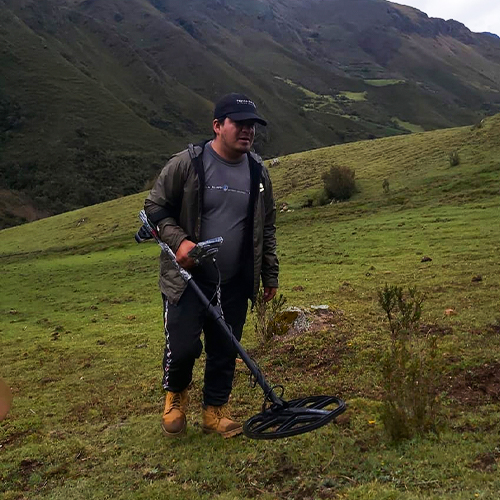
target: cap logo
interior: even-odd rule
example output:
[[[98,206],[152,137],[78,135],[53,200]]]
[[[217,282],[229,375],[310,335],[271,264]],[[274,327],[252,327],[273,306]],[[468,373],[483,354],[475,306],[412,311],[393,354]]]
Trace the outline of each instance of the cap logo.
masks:
[[[242,99],[236,99],[236,102],[239,104],[250,105],[255,108],[256,108],[256,106],[254,102],[250,100]]]
[[[236,121],[240,121],[251,120],[264,126],[267,124],[265,120],[260,117],[257,112],[257,108],[255,102],[245,95],[241,94],[232,93],[222,97],[216,104],[214,111],[214,119],[220,121],[224,118],[228,117]]]

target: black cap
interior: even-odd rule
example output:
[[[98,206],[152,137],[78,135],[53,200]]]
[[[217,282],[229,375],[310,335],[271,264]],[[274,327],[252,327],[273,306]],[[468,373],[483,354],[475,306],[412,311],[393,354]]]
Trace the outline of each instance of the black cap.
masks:
[[[258,115],[257,112],[255,103],[243,94],[231,93],[223,97],[216,103],[214,114],[214,119],[221,120],[227,117],[231,118],[233,121],[254,120],[258,123],[265,126],[268,123]]]

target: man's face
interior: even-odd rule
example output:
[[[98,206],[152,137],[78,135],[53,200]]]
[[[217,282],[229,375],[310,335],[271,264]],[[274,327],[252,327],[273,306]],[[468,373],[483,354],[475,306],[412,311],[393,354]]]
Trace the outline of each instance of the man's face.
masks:
[[[234,121],[227,116],[223,122],[219,122],[218,120],[214,120],[213,128],[218,140],[227,156],[233,158],[237,158],[243,154],[249,152],[254,141],[255,133],[255,120]]]

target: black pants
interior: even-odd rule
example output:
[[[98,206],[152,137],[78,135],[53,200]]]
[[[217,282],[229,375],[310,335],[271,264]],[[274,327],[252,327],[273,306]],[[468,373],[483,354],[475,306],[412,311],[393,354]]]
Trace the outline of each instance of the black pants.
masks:
[[[235,368],[236,350],[226,334],[219,329],[189,285],[176,305],[169,303],[163,294],[165,332],[166,342],[163,361],[163,387],[168,391],[179,392],[188,387],[192,379],[192,373],[195,361],[201,354],[203,347],[200,337],[203,329],[205,343],[206,361],[203,394],[203,404],[208,405],[220,406],[228,401],[231,391]],[[221,295],[222,309],[226,323],[230,326],[235,337],[240,341],[246,317],[248,301],[240,280],[234,280],[226,285],[222,284]],[[198,285],[209,299],[215,294],[215,285],[208,285],[197,281]]]

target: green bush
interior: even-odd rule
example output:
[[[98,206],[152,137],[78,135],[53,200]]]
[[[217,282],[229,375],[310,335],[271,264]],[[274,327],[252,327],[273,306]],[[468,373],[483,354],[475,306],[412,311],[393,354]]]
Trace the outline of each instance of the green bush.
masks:
[[[332,166],[328,172],[323,173],[322,178],[325,191],[329,199],[342,201],[350,198],[356,191],[355,176],[355,172],[349,168],[344,166]]]
[[[379,294],[379,303],[388,318],[391,340],[389,348],[382,356],[382,372],[384,389],[382,419],[385,428],[392,441],[399,441],[436,429],[438,405],[437,390],[439,363],[437,356],[437,341],[435,336],[428,333],[424,333],[420,327],[423,296],[411,287],[405,295],[401,287],[387,285]]]
[[[325,189],[323,189],[313,194],[312,202],[312,206],[322,206],[326,205],[330,203],[330,199]]]

